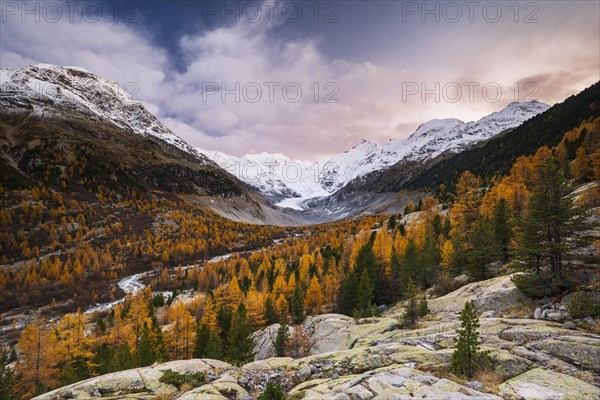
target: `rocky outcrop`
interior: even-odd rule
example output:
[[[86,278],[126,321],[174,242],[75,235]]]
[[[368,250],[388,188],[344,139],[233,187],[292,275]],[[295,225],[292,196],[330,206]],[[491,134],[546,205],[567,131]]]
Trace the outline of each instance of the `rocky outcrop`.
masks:
[[[307,317],[302,327],[310,338],[311,345],[309,355],[312,355],[349,349],[360,339],[376,334],[394,330],[398,328],[398,321],[394,318],[370,318],[357,320],[342,314],[324,314],[312,317]],[[255,346],[256,360],[275,356],[273,347],[274,339],[280,324],[275,324],[255,333],[256,347]],[[290,332],[295,328],[290,327]]]
[[[182,360],[169,362],[151,367],[133,369],[109,374],[89,379],[52,391],[37,397],[36,400],[88,399],[99,398],[125,398],[150,399],[157,395],[176,395],[179,389],[172,385],[160,382],[161,378],[166,370],[171,370],[186,375],[201,373],[205,375],[208,381],[216,380],[219,376],[233,369],[231,365],[217,360],[198,359],[194,360]]]
[[[568,312],[567,307],[563,304],[557,303],[555,304],[546,304],[539,307],[535,309],[534,314],[534,319],[539,319],[553,321],[558,322],[562,322],[572,319]]]
[[[430,309],[436,312],[448,314],[453,317],[451,313],[458,313],[464,306],[465,302],[469,301],[473,301],[479,314],[486,312],[491,312],[495,316],[500,316],[505,312],[513,307],[522,306],[531,302],[515,285],[512,281],[510,276],[504,276],[479,282],[470,283],[444,296],[434,299],[430,301]]]
[[[600,389],[581,380],[573,377],[539,368],[536,368],[509,380],[500,386],[500,394],[505,398],[510,398],[534,400],[583,400],[600,399]]]
[[[306,400],[320,400],[324,399],[339,400],[401,399],[409,399],[413,398],[426,399],[454,399],[487,400],[502,400],[499,396],[483,393],[443,378],[438,378],[433,375],[406,366],[392,366],[387,368],[377,369],[361,375],[351,375],[336,379],[316,380],[308,382],[293,389],[290,394]]]
[[[522,303],[523,299],[510,280],[506,277],[468,285],[441,298],[429,301],[434,312],[413,329],[401,329],[395,316],[399,308],[391,308],[383,318],[354,319],[343,315],[329,314],[308,318],[303,327],[311,339],[311,355],[301,358],[272,358],[272,339],[278,328],[277,324],[255,334],[259,359],[238,368],[216,360],[196,360],[178,361],[106,375],[68,386],[40,396],[37,400],[90,399],[154,399],[158,397],[183,400],[254,400],[270,382],[280,385],[294,399],[328,399],[349,400],[422,398],[427,399],[600,399],[600,336],[580,329],[568,329],[564,324],[544,320],[488,317],[493,308],[502,314]],[[483,380],[467,382],[448,374],[458,326],[457,312],[470,298],[488,313],[480,319],[480,334],[483,349],[489,351],[494,363],[494,375],[503,382],[497,387]],[[177,387],[159,381],[167,368],[185,375],[201,372],[206,376],[206,383],[198,387]]]

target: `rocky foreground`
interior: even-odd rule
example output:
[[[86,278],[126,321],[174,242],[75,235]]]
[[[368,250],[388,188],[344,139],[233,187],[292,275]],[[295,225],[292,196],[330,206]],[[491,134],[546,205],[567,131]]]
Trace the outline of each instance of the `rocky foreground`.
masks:
[[[514,286],[508,276],[466,285],[445,296],[429,301],[432,312],[415,330],[402,330],[398,323],[401,306],[388,310],[383,317],[358,320],[334,313],[306,319],[305,328],[311,335],[312,348],[308,357],[298,359],[269,357],[273,354],[271,339],[278,326],[273,326],[257,333],[257,360],[238,368],[221,361],[204,359],[177,361],[100,376],[49,392],[36,398],[40,400],[71,399],[181,399],[253,399],[264,389],[268,381],[282,385],[292,399],[364,400],[375,399],[544,399],[600,399],[600,336],[579,327],[588,327],[598,321],[571,321],[563,305],[553,304],[537,307],[530,303]],[[466,300],[473,300],[481,316],[482,349],[490,350],[495,363],[495,370],[491,377],[477,381],[463,381],[447,373],[458,325],[458,313]],[[159,381],[168,369],[184,375],[204,373],[207,383],[195,388],[189,385],[177,386]]]

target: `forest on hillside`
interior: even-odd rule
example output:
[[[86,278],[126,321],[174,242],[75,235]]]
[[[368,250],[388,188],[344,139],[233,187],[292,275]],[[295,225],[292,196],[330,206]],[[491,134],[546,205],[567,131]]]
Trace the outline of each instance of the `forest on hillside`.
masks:
[[[484,280],[502,272],[522,272],[514,279],[521,290],[535,299],[592,285],[585,271],[598,259],[575,252],[580,247],[600,245],[588,236],[590,210],[600,206],[600,120],[592,119],[567,132],[555,147],[540,147],[534,155],[518,157],[506,174],[482,178],[466,170],[448,190],[407,206],[403,215],[370,216],[310,227],[284,228],[236,223],[181,201],[132,192],[123,197],[100,185],[81,194],[37,184],[27,189],[1,188],[0,245],[4,267],[0,272],[0,303],[3,311],[18,310],[36,315],[19,336],[4,343],[0,386],[18,398],[27,398],[56,387],[104,373],[176,359],[215,358],[239,365],[254,359],[253,332],[272,324],[297,326],[290,337],[283,328],[276,338],[277,355],[306,356],[310,348],[310,334],[300,327],[306,315],[336,312],[359,318],[378,315],[381,306],[406,301],[408,306],[402,324],[412,327],[427,310],[427,296],[445,294],[457,288],[455,277],[465,275],[472,281]],[[131,274],[149,270],[156,271],[145,280],[145,289],[130,294],[108,311],[84,312],[96,303],[119,300],[123,295],[113,283]],[[600,305],[585,308],[585,313],[600,314]],[[237,253],[210,263],[210,257],[233,252]],[[572,195],[574,187],[588,188],[580,195]],[[502,260],[501,272],[492,265]],[[4,367],[14,362],[14,371]],[[76,177],[76,166],[68,174]]]

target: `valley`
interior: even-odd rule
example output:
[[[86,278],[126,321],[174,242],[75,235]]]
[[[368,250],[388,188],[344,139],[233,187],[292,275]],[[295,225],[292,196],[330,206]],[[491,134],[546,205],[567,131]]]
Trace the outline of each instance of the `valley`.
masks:
[[[456,398],[497,399],[585,399],[599,397],[600,299],[598,295],[600,219],[600,82],[552,107],[536,101],[515,103],[473,122],[444,118],[424,123],[411,135],[382,145],[365,141],[319,165],[268,152],[237,157],[191,147],[115,84],[83,69],[40,64],[17,70],[2,70],[0,105],[0,251],[0,386],[10,389],[9,399],[260,399],[270,390],[290,399]],[[459,357],[466,325],[477,330],[470,338],[476,366]]]

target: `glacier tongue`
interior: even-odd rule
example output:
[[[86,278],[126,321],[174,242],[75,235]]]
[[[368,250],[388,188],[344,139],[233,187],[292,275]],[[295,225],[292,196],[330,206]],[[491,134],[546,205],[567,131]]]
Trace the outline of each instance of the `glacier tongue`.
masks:
[[[302,209],[300,203],[304,200],[312,198],[326,196],[331,194],[323,188],[319,181],[319,169],[322,165],[316,162],[297,160],[293,160],[281,154],[270,154],[266,153],[254,154],[248,154],[242,157],[236,157],[217,151],[209,151],[197,148],[199,152],[207,156],[221,167],[241,180],[253,186],[263,193],[278,201],[282,207],[287,207],[297,209]]]

